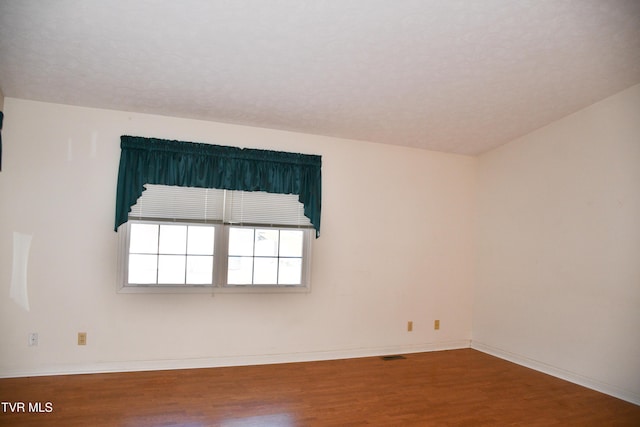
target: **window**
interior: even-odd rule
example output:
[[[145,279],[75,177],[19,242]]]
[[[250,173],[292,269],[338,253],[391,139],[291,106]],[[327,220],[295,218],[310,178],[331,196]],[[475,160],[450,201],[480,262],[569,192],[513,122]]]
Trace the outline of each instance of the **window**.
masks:
[[[225,291],[231,289],[289,291],[303,291],[309,289],[311,239],[320,235],[321,209],[321,156],[122,135],[115,208],[115,229],[120,235],[118,287],[123,292],[191,292],[210,289]]]
[[[213,272],[215,227],[204,225],[170,224],[139,222],[132,222],[130,227],[128,259],[128,285],[213,285]]]
[[[300,285],[302,280],[303,250],[304,233],[299,230],[247,228],[229,227],[229,240],[227,261],[227,283],[234,285],[267,285],[271,284],[284,285]]]
[[[297,292],[309,291],[310,263],[310,252],[314,231],[296,196],[291,195],[156,185],[146,185],[142,196],[129,214],[129,221],[121,226],[119,292],[249,292],[254,291]]]

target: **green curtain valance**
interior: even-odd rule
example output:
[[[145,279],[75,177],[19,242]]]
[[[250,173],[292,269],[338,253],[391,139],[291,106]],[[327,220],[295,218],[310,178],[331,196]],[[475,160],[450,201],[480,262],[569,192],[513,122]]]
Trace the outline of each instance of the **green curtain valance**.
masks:
[[[320,231],[321,203],[321,156],[216,145],[130,136],[122,136],[116,200],[115,229],[127,221],[131,208],[142,194],[145,184],[151,184],[249,191],[261,191],[283,194],[297,194],[299,200],[304,206],[304,212],[315,228],[317,238]]]

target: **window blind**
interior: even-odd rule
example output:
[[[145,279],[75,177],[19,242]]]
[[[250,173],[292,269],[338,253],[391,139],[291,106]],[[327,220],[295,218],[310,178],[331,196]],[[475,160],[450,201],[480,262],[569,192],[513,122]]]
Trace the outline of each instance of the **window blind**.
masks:
[[[241,225],[258,225],[309,228],[313,227],[309,219],[304,214],[304,206],[299,201],[297,195],[217,189],[146,184],[142,195],[132,207],[129,215],[130,219],[180,220],[200,222],[221,223]]]

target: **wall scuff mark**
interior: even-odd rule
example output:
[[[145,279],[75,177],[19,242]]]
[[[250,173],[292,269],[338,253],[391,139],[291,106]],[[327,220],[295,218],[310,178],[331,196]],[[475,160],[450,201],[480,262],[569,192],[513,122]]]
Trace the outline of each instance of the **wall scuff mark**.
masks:
[[[27,289],[27,275],[28,259],[32,235],[13,232],[13,258],[12,275],[10,291],[10,298],[27,311],[30,311]]]

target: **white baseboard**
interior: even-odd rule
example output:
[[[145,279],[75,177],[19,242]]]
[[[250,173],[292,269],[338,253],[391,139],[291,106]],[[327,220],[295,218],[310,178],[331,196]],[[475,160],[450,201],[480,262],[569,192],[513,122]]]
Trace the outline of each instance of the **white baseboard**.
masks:
[[[476,341],[471,341],[471,348],[497,357],[544,373],[591,389],[626,401],[640,406],[640,395],[631,391],[609,384],[557,367],[536,360]]]
[[[127,372],[161,370],[187,369],[257,365],[302,362],[307,362],[380,356],[385,355],[414,353],[470,348],[470,340],[456,340],[444,342],[430,343],[418,345],[343,349],[339,350],[298,353],[229,356],[205,358],[129,361],[101,362],[69,365],[64,364],[28,369],[4,370],[0,373],[0,378],[6,378],[36,376]]]

